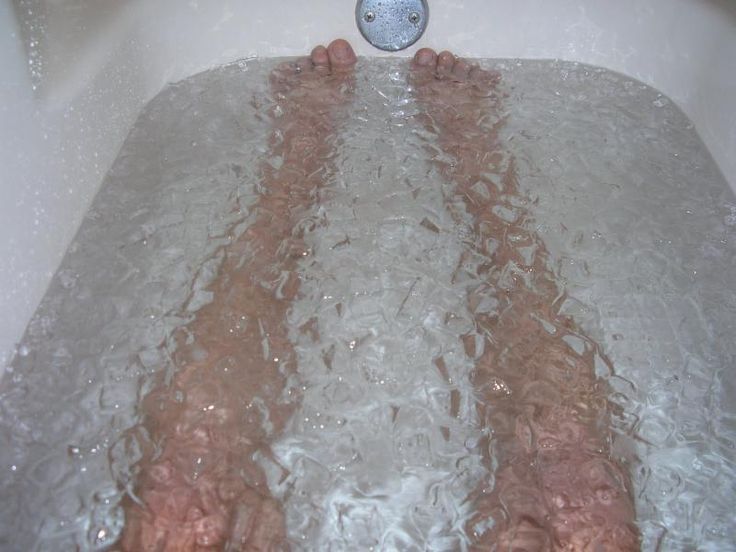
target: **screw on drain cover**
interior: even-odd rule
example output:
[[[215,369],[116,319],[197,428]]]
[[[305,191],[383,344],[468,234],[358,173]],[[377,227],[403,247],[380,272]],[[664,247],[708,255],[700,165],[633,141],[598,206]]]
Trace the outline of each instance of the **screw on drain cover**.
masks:
[[[422,35],[427,27],[429,12],[426,0],[358,0],[356,8],[356,21],[359,29],[368,42],[380,49],[390,51],[395,51],[407,48],[416,42]]]

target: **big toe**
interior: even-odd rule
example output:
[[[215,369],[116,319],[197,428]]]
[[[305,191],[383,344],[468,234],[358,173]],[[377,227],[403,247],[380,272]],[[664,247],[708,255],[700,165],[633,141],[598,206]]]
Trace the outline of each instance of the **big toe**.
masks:
[[[336,69],[342,69],[351,67],[356,63],[357,58],[350,44],[345,39],[337,39],[330,43],[327,50],[331,66]]]
[[[413,60],[416,67],[430,68],[434,69],[436,65],[437,61],[437,53],[430,48],[422,48],[416,52]]]

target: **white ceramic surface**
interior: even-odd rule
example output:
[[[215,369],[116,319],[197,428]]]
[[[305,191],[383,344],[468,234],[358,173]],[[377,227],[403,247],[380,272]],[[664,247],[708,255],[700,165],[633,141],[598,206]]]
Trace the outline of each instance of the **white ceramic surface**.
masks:
[[[0,373],[10,357],[104,176],[142,106],[167,84],[213,66],[245,57],[295,55],[308,51],[315,44],[340,35],[351,40],[361,55],[409,55],[422,46],[451,49],[461,55],[482,57],[559,58],[602,66],[639,79],[669,96],[689,115],[731,185],[736,187],[736,1],[728,0],[429,0],[431,17],[427,33],[412,49],[396,54],[375,51],[363,40],[354,24],[354,0],[282,0],[275,2],[248,0],[4,0],[0,5],[0,267]]]

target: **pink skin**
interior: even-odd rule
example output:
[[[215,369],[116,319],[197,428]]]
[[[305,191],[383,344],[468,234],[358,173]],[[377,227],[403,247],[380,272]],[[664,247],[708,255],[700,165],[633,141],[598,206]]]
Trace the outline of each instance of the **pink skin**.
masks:
[[[135,492],[138,500],[126,502],[126,526],[119,547],[125,551],[199,551],[223,549],[265,551],[288,549],[281,506],[269,494],[263,473],[251,457],[256,450],[268,455],[268,442],[280,431],[295,405],[280,403],[286,373],[293,369],[294,357],[283,321],[299,286],[293,270],[306,249],[300,237],[290,232],[300,213],[313,206],[314,191],[324,185],[321,174],[333,153],[329,142],[335,130],[335,106],[345,103],[356,58],[348,42],[337,40],[294,63],[275,69],[270,80],[283,114],[274,120],[270,149],[285,160],[279,170],[263,165],[265,192],[253,208],[258,221],[228,246],[218,277],[210,288],[215,296],[177,336],[176,373],[170,385],[161,384],[143,400],[143,428],[156,446],[145,449]],[[477,325],[492,330],[496,340],[477,355],[469,338],[465,349],[477,361],[478,416],[493,429],[500,464],[492,493],[477,492],[474,523],[493,518],[497,528],[479,532],[468,526],[477,550],[635,550],[638,539],[630,524],[634,519],[625,471],[609,459],[598,422],[605,417],[605,403],[592,370],[592,352],[571,360],[562,343],[540,329],[535,317],[554,321],[560,336],[579,330],[556,313],[554,301],[559,291],[546,266],[545,245],[521,223],[508,225],[492,217],[492,207],[503,204],[502,194],[492,191],[490,200],[476,195],[469,187],[491,169],[502,177],[505,195],[521,196],[515,186],[513,162],[494,140],[494,132],[477,127],[482,113],[493,113],[500,99],[494,88],[499,76],[457,59],[452,53],[421,49],[413,60],[412,82],[432,124],[439,128],[441,145],[457,162],[442,168],[478,222],[474,229],[479,240],[515,235],[515,241],[504,240],[494,254],[493,264],[524,263],[518,248],[524,245],[538,247],[530,270],[538,276],[533,289],[524,286],[522,279],[498,298],[510,307],[501,317],[477,316]],[[281,271],[293,274],[281,289],[281,300],[261,282],[277,282]],[[266,403],[274,430],[267,434],[254,400]],[[280,358],[279,363],[263,361],[261,326],[266,332],[271,356]],[[247,322],[234,338],[230,330],[241,314]],[[467,297],[471,310],[484,292],[481,288]],[[576,385],[569,389],[570,361],[577,376]],[[506,403],[499,382],[506,385],[514,399]],[[319,340],[313,326],[303,331]]]
[[[293,226],[314,203],[315,191],[324,185],[323,175],[332,155],[331,139],[336,125],[337,105],[348,101],[355,55],[346,40],[336,40],[327,47],[317,46],[310,56],[277,68],[270,78],[282,115],[273,118],[273,135],[268,139],[272,155],[280,155],[284,162],[278,170],[267,164],[262,167],[264,191],[251,210],[257,219],[245,232],[225,248],[225,259],[211,288],[213,301],[199,310],[194,320],[175,335],[177,346],[173,359],[177,368],[171,384],[162,383],[142,401],[142,427],[130,431],[150,434],[151,446],[138,466],[136,500],[125,501],[126,525],[118,548],[127,552],[220,550],[227,544],[228,550],[273,551],[289,548],[280,505],[270,496],[262,471],[252,458],[255,452],[269,455],[269,442],[282,428],[295,405],[282,403],[286,374],[294,369],[294,356],[284,322],[292,300],[299,290],[295,264],[306,251],[300,235],[293,235]],[[258,403],[268,405],[268,421],[273,429],[266,433]],[[263,338],[268,341],[269,359],[264,359]],[[285,284],[280,277],[284,272],[290,275]],[[234,320],[239,321],[238,331],[233,333]]]
[[[477,550],[530,551],[632,551],[640,549],[627,471],[610,458],[606,426],[609,414],[604,383],[596,378],[594,368],[595,343],[584,337],[572,320],[558,313],[560,290],[549,267],[547,248],[526,222],[529,199],[519,192],[513,157],[503,148],[497,134],[504,122],[498,108],[503,97],[495,88],[501,77],[457,58],[451,53],[423,48],[413,58],[411,82],[426,111],[421,118],[437,134],[440,145],[455,162],[439,164],[442,171],[456,185],[456,196],[475,220],[475,256],[489,259],[476,267],[478,279],[485,282],[467,296],[470,311],[490,289],[500,306],[497,315],[475,314],[478,332],[493,337],[485,340],[482,351],[476,351],[473,335],[465,339],[467,355],[476,359],[474,382],[478,391],[478,415],[493,437],[482,446],[492,450],[498,463],[492,488],[479,489],[475,499],[476,512],[467,528]],[[588,349],[580,355],[573,353],[562,338],[571,334],[585,340]],[[512,223],[493,213],[498,207],[515,210],[517,217]],[[538,320],[550,322],[557,330],[551,334]],[[490,240],[497,244],[491,254],[484,248]],[[497,120],[487,128],[479,122],[490,118]],[[535,251],[530,259],[521,252]],[[483,185],[486,193],[478,193],[478,185]]]

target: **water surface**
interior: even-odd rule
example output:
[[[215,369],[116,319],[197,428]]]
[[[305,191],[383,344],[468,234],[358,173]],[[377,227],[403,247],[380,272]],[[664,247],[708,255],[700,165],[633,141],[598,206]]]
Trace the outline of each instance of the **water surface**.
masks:
[[[612,360],[614,371],[602,370],[622,411],[614,417],[614,455],[630,465],[644,550],[731,550],[736,539],[734,456],[734,359],[736,355],[736,200],[687,118],[665,97],[638,82],[612,72],[573,63],[486,60],[503,75],[504,147],[515,156],[522,194],[529,200],[529,224],[547,246],[566,300],[563,307]],[[465,229],[447,212],[446,199],[453,189],[430,161],[443,155],[413,116],[420,109],[407,87],[405,62],[373,59],[359,62],[353,118],[341,130],[335,170],[320,204],[309,215],[321,228],[307,237],[312,255],[302,266],[302,289],[288,319],[299,362],[296,382],[302,390],[301,406],[285,433],[273,438],[277,462],[262,458],[274,496],[283,497],[291,538],[306,549],[344,549],[351,543],[387,550],[413,541],[439,550],[461,548],[469,506],[465,499],[486,472],[473,449],[479,437],[470,381],[472,366],[459,337],[473,330],[465,287],[451,277],[464,250]],[[146,107],[129,135],[33,320],[0,389],[0,547],[14,550],[103,549],[115,540],[123,521],[120,497],[132,485],[131,466],[140,455],[137,443],[122,434],[136,423],[136,407],[157,373],[170,371],[166,343],[210,298],[207,287],[222,260],[216,251],[249,224],[248,206],[255,201],[272,104],[266,78],[275,61],[251,61],[209,71],[168,87]],[[320,340],[316,343],[295,329],[317,314]],[[450,392],[457,393],[457,412],[447,411]],[[440,353],[447,366],[440,372],[433,362]]]

